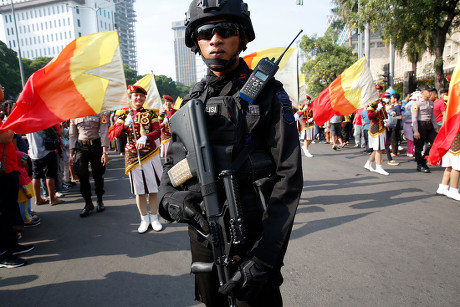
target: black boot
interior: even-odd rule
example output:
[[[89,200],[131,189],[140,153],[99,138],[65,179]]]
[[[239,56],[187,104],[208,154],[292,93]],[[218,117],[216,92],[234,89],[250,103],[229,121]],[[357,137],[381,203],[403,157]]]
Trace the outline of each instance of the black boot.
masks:
[[[97,203],[96,211],[99,212],[101,212],[105,210],[105,208],[104,204],[102,200],[102,196],[98,196]]]
[[[91,199],[85,201],[86,203],[84,208],[82,211],[81,210],[80,217],[87,217],[90,213],[90,211],[94,210],[94,206],[91,200]]]

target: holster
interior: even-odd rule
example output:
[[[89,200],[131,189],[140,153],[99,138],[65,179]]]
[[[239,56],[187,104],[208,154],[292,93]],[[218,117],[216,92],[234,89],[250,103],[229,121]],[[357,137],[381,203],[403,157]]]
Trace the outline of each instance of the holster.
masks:
[[[264,213],[267,208],[267,205],[272,193],[274,187],[278,180],[276,175],[272,175],[271,176],[265,177],[257,180],[253,182],[253,185],[258,195],[259,204]]]

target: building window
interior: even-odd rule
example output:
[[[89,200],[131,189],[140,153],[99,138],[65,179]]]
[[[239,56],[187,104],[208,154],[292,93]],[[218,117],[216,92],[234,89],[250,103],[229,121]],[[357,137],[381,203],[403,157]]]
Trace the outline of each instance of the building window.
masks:
[[[52,10],[54,15],[56,12],[55,11],[55,7],[53,5]]]
[[[61,26],[61,20],[59,18],[58,22],[60,28]]]
[[[78,32],[79,37],[83,36],[81,34],[81,32]]]
[[[13,47],[16,48],[15,44],[15,40],[13,40]]]
[[[41,9],[38,9],[39,17],[42,17],[42,13]]]
[[[77,26],[80,27],[80,21],[81,20],[77,19]]]
[[[79,14],[79,9],[80,8],[76,7],[76,13]]]
[[[51,15],[51,10],[49,6],[48,9],[48,15]]]
[[[52,29],[52,22],[50,20],[49,23],[50,29]]]
[[[11,34],[14,35],[14,28],[11,28]]]
[[[11,49],[12,48],[11,41],[9,41],[9,48]]]
[[[9,17],[9,21],[12,22],[12,18],[10,14]]]
[[[62,32],[60,32],[60,40],[62,40],[63,39]]]
[[[8,17],[9,16],[5,15],[5,23],[8,23]]]
[[[10,33],[9,28],[7,28],[7,34],[9,37]]]

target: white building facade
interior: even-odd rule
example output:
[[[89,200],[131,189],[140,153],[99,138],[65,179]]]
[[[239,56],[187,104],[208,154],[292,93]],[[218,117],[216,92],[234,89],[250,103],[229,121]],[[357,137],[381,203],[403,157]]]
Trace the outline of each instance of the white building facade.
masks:
[[[114,30],[116,26],[115,11],[118,3],[122,3],[126,1],[92,0],[74,0],[70,1],[54,0],[13,0],[15,16],[12,12],[11,0],[0,0],[0,39],[11,49],[17,51],[20,44],[21,56],[32,60],[38,57],[53,57],[59,54],[65,46],[78,37],[93,33]],[[129,61],[130,57],[126,58],[131,69],[136,69],[137,63],[136,54],[134,45],[134,51],[128,54],[135,56],[134,61]],[[14,21],[16,17],[16,26]]]

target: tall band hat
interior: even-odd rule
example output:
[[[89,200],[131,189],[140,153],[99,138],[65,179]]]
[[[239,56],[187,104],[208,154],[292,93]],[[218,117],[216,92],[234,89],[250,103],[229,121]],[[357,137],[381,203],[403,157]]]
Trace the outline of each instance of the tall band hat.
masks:
[[[171,96],[167,95],[163,95],[163,97],[165,100],[166,101],[174,102],[174,100]]]
[[[147,91],[142,87],[137,85],[129,85],[128,88],[128,95],[132,94],[133,93],[141,93],[145,95],[147,95]]]

